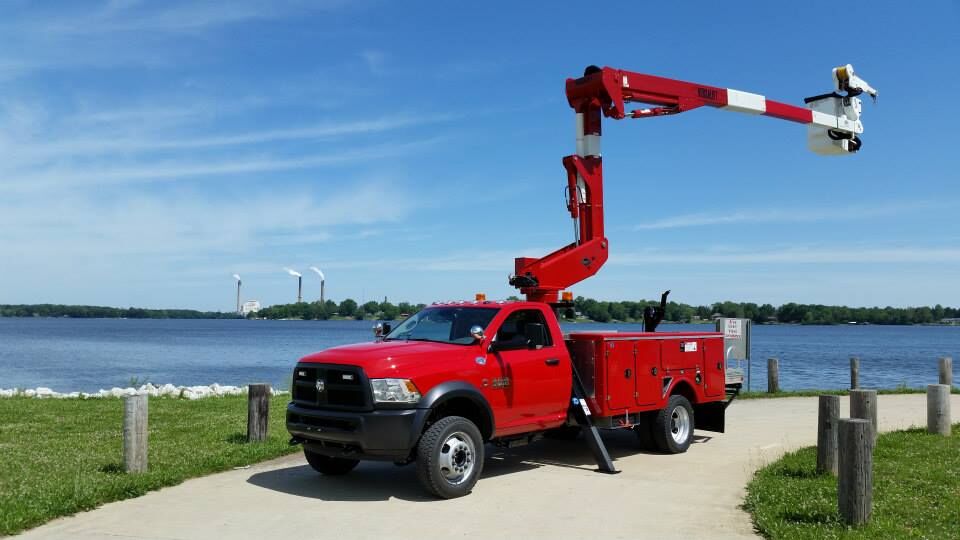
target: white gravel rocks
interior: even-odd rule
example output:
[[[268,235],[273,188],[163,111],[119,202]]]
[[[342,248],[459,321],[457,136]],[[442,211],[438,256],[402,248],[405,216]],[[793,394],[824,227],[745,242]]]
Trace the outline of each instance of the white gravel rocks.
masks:
[[[147,395],[151,397],[159,397],[182,398],[193,400],[206,398],[247,394],[247,386],[241,387],[215,383],[207,386],[176,386],[168,383],[158,386],[148,383],[137,388],[131,387],[124,388],[114,387],[110,389],[101,389],[96,393],[76,392],[58,392],[46,387],[40,387],[33,389],[0,389],[0,398],[18,397],[67,399],[108,398],[117,398],[133,395]],[[282,395],[290,392],[272,389],[272,395]]]

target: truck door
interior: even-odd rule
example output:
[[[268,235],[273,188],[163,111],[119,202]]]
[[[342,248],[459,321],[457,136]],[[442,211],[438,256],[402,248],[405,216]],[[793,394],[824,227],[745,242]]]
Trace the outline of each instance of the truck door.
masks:
[[[553,426],[566,416],[571,389],[569,358],[563,343],[554,337],[543,313],[538,309],[520,309],[507,316],[497,330],[487,360],[487,365],[500,373],[498,377],[488,380],[488,386],[484,388],[491,403],[501,403],[505,405],[502,413],[498,411],[498,432],[506,434],[528,430],[531,424],[541,427]]]

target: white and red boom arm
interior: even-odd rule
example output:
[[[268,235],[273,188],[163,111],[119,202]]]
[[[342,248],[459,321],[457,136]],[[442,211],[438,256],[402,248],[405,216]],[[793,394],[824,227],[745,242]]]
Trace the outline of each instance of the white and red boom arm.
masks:
[[[676,114],[705,106],[770,117],[808,125],[808,142],[811,149],[820,154],[841,154],[857,152],[862,144],[858,136],[864,130],[860,120],[861,102],[856,96],[865,92],[875,99],[878,92],[854,74],[853,67],[848,64],[833,70],[835,92],[806,99],[807,108],[774,101],[762,95],[731,89],[681,81],[606,67],[588,66],[582,78],[566,80],[566,92],[569,104],[576,111],[576,154],[562,158],[568,177],[568,210],[575,221],[576,238],[574,242],[541,258],[517,258],[510,284],[520,289],[530,301],[557,303],[560,291],[596,273],[608,258],[608,242],[604,235],[602,180],[602,163],[600,145],[602,115],[614,119],[643,118]],[[652,107],[627,110],[628,103],[642,103]]]

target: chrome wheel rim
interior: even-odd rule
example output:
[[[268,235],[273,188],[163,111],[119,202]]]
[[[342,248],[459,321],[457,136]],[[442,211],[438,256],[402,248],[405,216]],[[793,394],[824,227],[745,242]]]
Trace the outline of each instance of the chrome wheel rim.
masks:
[[[439,471],[445,480],[452,485],[458,485],[469,479],[474,469],[476,456],[475,448],[471,438],[462,432],[455,432],[446,439],[441,447],[438,462]]]
[[[677,406],[671,411],[671,420],[670,424],[672,439],[679,444],[683,444],[689,436],[690,430],[690,416],[685,407]]]

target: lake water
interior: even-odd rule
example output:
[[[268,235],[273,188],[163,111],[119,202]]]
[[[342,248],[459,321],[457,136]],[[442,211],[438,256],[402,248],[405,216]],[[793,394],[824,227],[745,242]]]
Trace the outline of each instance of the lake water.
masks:
[[[60,392],[77,391],[94,392],[101,388],[126,387],[134,377],[157,384],[194,385],[215,383],[238,385],[265,381],[286,389],[294,362],[304,355],[336,345],[371,340],[370,321],[157,320],[0,318],[0,388],[33,388],[44,385]],[[825,388],[847,388],[849,381],[849,355],[861,357],[861,387],[888,388],[904,385],[918,388],[937,381],[937,357],[944,356],[960,357],[960,327],[910,326],[753,326],[753,390],[766,388],[766,357],[780,358],[781,386],[786,389]],[[578,330],[611,329],[638,331],[641,326],[628,324],[574,324],[565,328]],[[713,330],[711,325],[664,325],[661,330]]]

